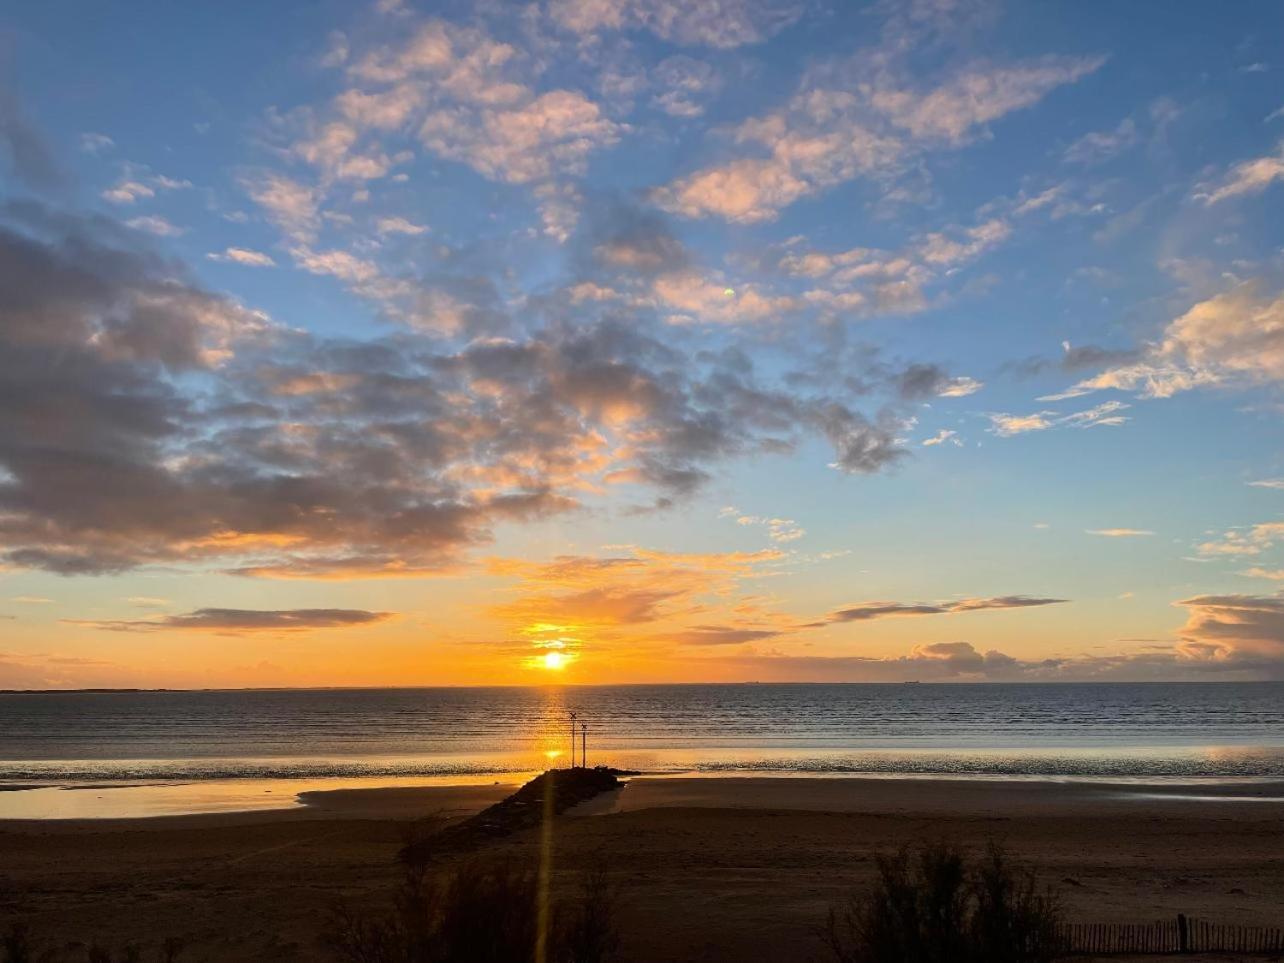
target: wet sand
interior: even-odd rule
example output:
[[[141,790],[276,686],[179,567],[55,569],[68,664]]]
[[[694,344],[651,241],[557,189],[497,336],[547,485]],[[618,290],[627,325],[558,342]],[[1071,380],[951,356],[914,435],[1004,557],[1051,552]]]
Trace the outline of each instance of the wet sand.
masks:
[[[557,887],[574,887],[581,869],[601,859],[620,890],[627,960],[824,960],[816,935],[828,907],[871,879],[874,855],[923,838],[948,838],[973,847],[998,839],[1063,897],[1068,917],[1087,922],[1152,921],[1184,912],[1227,922],[1278,923],[1284,903],[1284,792],[1280,784],[1229,784],[1166,788],[1034,781],[774,778],[643,778],[558,820],[554,835],[554,876]],[[317,939],[327,908],[338,898],[380,905],[399,874],[392,859],[414,817],[441,824],[479,810],[510,789],[488,785],[309,792],[298,809],[141,819],[0,822],[0,918],[22,918],[58,943],[95,939],[151,943],[172,935],[190,943],[185,960],[326,960]],[[499,853],[535,858],[535,840],[519,836],[490,846]]]

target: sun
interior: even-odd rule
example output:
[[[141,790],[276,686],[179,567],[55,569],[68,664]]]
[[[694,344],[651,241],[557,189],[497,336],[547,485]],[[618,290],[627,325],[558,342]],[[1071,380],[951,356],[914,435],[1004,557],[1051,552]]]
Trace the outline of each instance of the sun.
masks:
[[[557,651],[548,651],[538,660],[538,664],[544,669],[552,671],[561,671],[568,663],[568,658],[564,653]]]

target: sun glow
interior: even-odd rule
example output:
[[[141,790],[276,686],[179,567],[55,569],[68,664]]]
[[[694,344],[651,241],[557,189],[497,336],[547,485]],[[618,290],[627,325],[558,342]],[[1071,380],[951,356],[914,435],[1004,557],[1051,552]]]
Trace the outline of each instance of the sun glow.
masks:
[[[544,669],[552,671],[559,671],[565,668],[569,660],[568,656],[564,653],[559,651],[550,651],[545,653],[539,659],[538,664]]]

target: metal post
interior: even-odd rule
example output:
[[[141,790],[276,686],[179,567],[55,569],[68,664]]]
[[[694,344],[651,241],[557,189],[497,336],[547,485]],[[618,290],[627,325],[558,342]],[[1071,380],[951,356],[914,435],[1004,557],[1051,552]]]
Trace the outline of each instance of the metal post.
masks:
[[[575,739],[575,725],[577,714],[573,711],[570,712],[570,748],[571,752],[570,759],[570,767],[575,769],[575,752],[576,748]]]
[[[586,753],[587,725],[586,722],[581,722],[581,765],[587,769]]]

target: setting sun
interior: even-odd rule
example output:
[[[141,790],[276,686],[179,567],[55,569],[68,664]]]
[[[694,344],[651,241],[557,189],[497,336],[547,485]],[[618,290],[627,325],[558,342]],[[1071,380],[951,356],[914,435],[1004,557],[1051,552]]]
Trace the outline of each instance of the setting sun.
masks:
[[[543,668],[547,670],[559,671],[565,667],[569,660],[564,653],[556,651],[550,651],[543,655],[538,664]]]

